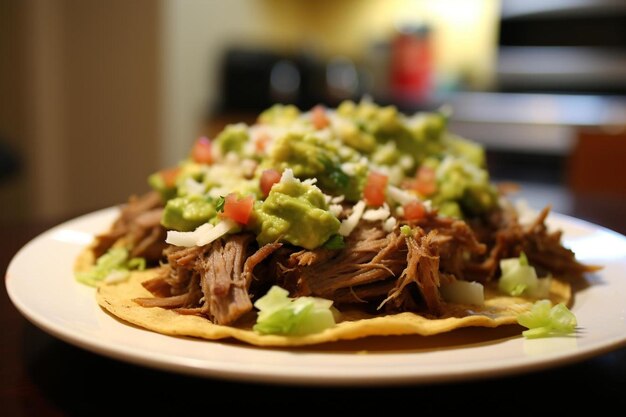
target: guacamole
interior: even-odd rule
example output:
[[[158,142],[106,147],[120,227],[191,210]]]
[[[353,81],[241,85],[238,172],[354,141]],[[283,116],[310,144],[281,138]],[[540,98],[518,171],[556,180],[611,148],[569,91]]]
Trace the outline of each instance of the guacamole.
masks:
[[[254,228],[257,232],[257,241],[262,245],[278,241],[283,241],[308,249],[314,249],[322,245],[339,230],[340,224],[339,220],[328,211],[328,205],[325,201],[323,193],[313,185],[303,183],[296,179],[292,178],[289,169],[279,184],[274,185],[265,201],[255,204],[254,211]]]
[[[212,157],[198,159],[194,151],[179,166],[174,179],[162,172],[150,176],[150,184],[159,191],[166,203],[161,224],[168,229],[178,231],[191,231],[205,223],[216,224],[227,218],[236,220],[243,230],[255,233],[259,244],[280,241],[308,249],[320,247],[341,230],[352,231],[361,217],[354,217],[348,226],[341,225],[349,220],[339,202],[351,206],[364,201],[365,207],[360,214],[386,223],[389,228],[417,213],[403,208],[412,201],[417,201],[440,215],[463,219],[485,215],[498,206],[497,194],[486,171],[484,151],[479,145],[450,133],[446,129],[447,115],[442,112],[420,113],[410,116],[402,114],[393,106],[380,106],[368,101],[357,103],[346,101],[335,110],[318,107],[305,113],[290,105],[276,105],[263,112],[254,125],[239,124],[229,125],[211,141]],[[217,202],[230,194],[238,195],[222,208]],[[387,209],[366,216],[365,210],[377,210],[384,203]],[[290,180],[277,182],[287,172],[294,177]],[[392,187],[391,191],[375,187]]]
[[[190,196],[186,197],[179,197],[171,199],[167,202],[162,217],[161,224],[168,229],[179,231],[191,231],[212,219],[217,213],[213,204],[207,199],[200,196]]]

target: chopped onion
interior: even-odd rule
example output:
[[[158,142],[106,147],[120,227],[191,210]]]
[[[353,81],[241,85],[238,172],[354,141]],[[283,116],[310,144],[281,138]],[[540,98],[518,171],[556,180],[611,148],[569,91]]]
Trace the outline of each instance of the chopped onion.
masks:
[[[530,311],[520,314],[517,318],[517,323],[529,329],[521,333],[527,338],[535,338],[553,336],[562,336],[571,334],[576,330],[577,322],[575,315],[561,302],[553,307],[550,300],[544,299],[534,303]]]
[[[193,231],[188,232],[168,231],[167,234],[166,243],[183,247],[204,246],[214,241],[224,235],[237,226],[235,222],[229,219],[224,219],[214,226],[208,223],[206,223],[200,226]]]
[[[457,280],[447,284],[443,284],[440,288],[440,292],[444,300],[450,302],[454,303],[478,305],[484,305],[484,290],[483,285],[477,282],[472,282]]]
[[[353,210],[349,217],[342,221],[338,233],[343,236],[349,236],[356,227],[362,216],[365,210],[366,205],[364,201],[361,200],[354,205]]]

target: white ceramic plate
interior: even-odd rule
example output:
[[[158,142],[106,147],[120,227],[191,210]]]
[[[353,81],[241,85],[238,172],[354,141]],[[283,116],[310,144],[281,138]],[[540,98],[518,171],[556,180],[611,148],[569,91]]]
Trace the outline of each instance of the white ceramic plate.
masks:
[[[565,230],[565,244],[574,250],[582,261],[606,266],[602,271],[588,277],[589,287],[577,293],[573,309],[578,319],[580,329],[576,336],[529,340],[523,340],[516,325],[497,329],[466,329],[435,337],[399,337],[375,338],[292,350],[257,348],[233,342],[215,342],[165,336],[124,324],[101,310],[95,301],[94,289],[75,283],[71,269],[77,254],[92,238],[94,234],[108,229],[118,210],[111,208],[81,217],[58,226],[44,233],[26,245],[13,259],[7,271],[6,284],[10,299],[26,317],[39,327],[61,339],[94,352],[122,360],[171,371],[204,376],[264,382],[293,382],[307,384],[379,384],[460,380],[529,371],[583,359],[626,344],[626,238],[612,231],[562,215],[551,215],[551,225]]]

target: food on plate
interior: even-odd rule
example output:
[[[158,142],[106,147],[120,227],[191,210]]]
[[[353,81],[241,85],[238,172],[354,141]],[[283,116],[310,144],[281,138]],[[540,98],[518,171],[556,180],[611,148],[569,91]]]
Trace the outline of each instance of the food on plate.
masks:
[[[213,139],[201,138],[194,143],[187,158],[177,166],[162,170],[148,177],[154,191],[130,199],[108,231],[98,236],[77,261],[77,279],[97,287],[98,303],[115,316],[148,329],[167,334],[216,339],[231,337],[257,345],[302,345],[376,335],[435,334],[469,326],[492,327],[520,322],[535,337],[567,332],[576,327],[566,314],[571,292],[568,280],[598,268],[579,263],[572,252],[561,245],[561,232],[549,230],[545,223],[550,208],[543,209],[530,223],[521,222],[519,213],[489,179],[483,149],[477,144],[448,132],[446,112],[402,114],[393,106],[381,107],[367,100],[358,103],[344,102],[335,110],[318,106],[305,113],[292,106],[277,105],[262,113],[255,124],[231,124]],[[546,299],[549,304],[534,303]]]

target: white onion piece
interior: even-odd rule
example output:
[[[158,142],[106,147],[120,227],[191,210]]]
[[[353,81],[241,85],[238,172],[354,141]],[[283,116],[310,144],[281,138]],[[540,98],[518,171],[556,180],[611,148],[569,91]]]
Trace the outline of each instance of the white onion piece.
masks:
[[[212,242],[226,234],[238,225],[233,220],[227,219],[223,219],[218,223],[211,229],[199,235],[197,241],[196,246],[203,246],[208,244]]]
[[[447,284],[443,284],[440,288],[440,292],[444,300],[448,302],[463,304],[482,305],[484,304],[484,290],[483,285],[477,282],[471,282],[458,280]]]
[[[189,232],[169,231],[167,233],[166,243],[182,247],[203,246],[210,243],[226,234],[237,225],[235,222],[229,219],[224,219],[214,226],[208,223],[203,224],[194,230]]]
[[[353,210],[349,217],[342,221],[338,233],[343,236],[349,236],[356,227],[364,212],[366,206],[364,201],[359,201],[353,206]]]

